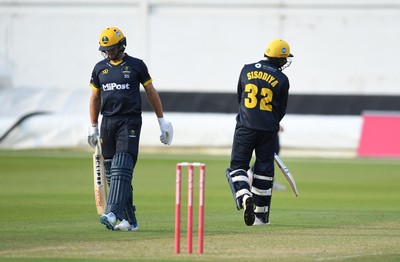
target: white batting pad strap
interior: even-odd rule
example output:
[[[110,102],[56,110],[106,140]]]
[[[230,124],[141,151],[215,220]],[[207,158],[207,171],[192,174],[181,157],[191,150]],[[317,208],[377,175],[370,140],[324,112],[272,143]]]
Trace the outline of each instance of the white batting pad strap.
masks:
[[[273,177],[263,176],[255,174],[254,173],[254,178],[259,180],[272,181],[273,181]]]
[[[244,195],[248,195],[252,196],[252,193],[247,189],[242,189],[236,192],[236,198],[237,198]]]
[[[232,182],[243,181],[249,184],[250,186],[250,182],[248,177],[247,176],[243,176],[242,175],[238,176],[232,177]]]
[[[259,213],[267,213],[268,211],[268,206],[256,206],[254,212]]]
[[[271,191],[271,189],[265,190],[260,189],[253,186],[251,189],[251,192],[257,195],[262,196],[271,196],[272,189]]]
[[[248,172],[243,169],[237,169],[232,171],[228,174],[230,174],[232,176],[236,174],[238,172],[243,172],[247,174],[247,173]]]

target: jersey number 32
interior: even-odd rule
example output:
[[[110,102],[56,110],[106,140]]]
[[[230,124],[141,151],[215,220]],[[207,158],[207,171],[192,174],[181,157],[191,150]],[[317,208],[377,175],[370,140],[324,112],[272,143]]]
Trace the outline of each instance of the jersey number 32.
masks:
[[[271,89],[267,88],[261,88],[260,91],[261,98],[259,102],[258,103],[257,96],[257,95],[259,91],[257,86],[253,84],[246,84],[245,89],[246,94],[247,92],[247,98],[244,99],[244,104],[246,108],[255,108],[259,103],[259,109],[265,111],[272,111],[272,106],[271,102],[273,97],[273,93]]]

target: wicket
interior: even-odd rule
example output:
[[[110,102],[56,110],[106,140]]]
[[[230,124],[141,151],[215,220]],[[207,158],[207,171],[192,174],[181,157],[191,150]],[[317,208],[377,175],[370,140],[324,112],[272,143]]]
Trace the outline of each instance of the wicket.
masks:
[[[205,170],[205,163],[193,163],[183,162],[176,164],[176,187],[175,210],[175,253],[178,254],[180,253],[180,238],[181,206],[181,181],[182,167],[187,165],[188,169],[188,199],[187,222],[187,253],[192,254],[193,221],[193,189],[194,167],[199,167],[199,199],[198,222],[198,253],[201,254],[203,253],[204,237],[204,214]]]

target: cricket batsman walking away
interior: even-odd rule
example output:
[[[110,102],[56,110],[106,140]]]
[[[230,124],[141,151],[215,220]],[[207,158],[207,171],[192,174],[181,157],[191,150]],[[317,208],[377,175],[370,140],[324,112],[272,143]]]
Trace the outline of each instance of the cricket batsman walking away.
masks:
[[[290,65],[291,61],[288,57],[293,57],[287,42],[278,39],[270,42],[265,51],[264,55],[267,59],[254,63],[245,65],[241,71],[237,88],[239,107],[239,112],[236,118],[236,123],[231,154],[230,166],[225,172],[238,210],[244,209],[244,221],[246,225],[268,225],[274,176],[274,158],[276,138],[280,126],[280,122],[286,112],[289,89],[289,81],[287,76],[281,71]],[[252,182],[251,184],[247,172],[250,167],[250,162],[254,151],[256,157]]]
[[[109,188],[105,213],[101,215],[100,222],[111,230],[118,230],[129,231],[138,229],[138,222],[135,214],[136,208],[133,202],[133,190],[132,185],[133,173],[138,157],[139,141],[142,127],[140,83],[144,88],[148,99],[157,117],[161,132],[160,141],[168,146],[173,140],[173,129],[171,123],[164,119],[161,100],[158,93],[154,87],[146,65],[142,60],[128,55],[125,51],[127,41],[121,30],[115,27],[110,27],[101,32],[99,44],[99,49],[105,58],[96,64],[92,72],[90,84],[92,91],[90,99],[90,112],[91,126],[88,136],[88,144],[94,148],[99,142],[104,160],[104,172]],[[102,119],[99,135],[98,117],[101,112]]]

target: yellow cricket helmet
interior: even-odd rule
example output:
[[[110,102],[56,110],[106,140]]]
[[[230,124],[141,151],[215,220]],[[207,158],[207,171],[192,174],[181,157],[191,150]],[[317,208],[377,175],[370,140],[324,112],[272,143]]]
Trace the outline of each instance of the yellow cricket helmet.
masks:
[[[289,44],[285,41],[280,39],[276,39],[276,40],[271,41],[268,45],[264,53],[264,54],[266,57],[275,58],[282,58],[293,57],[293,56],[290,52],[290,48]]]
[[[126,39],[124,35],[121,30],[116,27],[111,27],[107,28],[101,32],[100,37],[99,43],[100,45],[99,50],[104,52],[105,51],[110,50],[118,46],[121,49],[125,49],[126,43]]]

